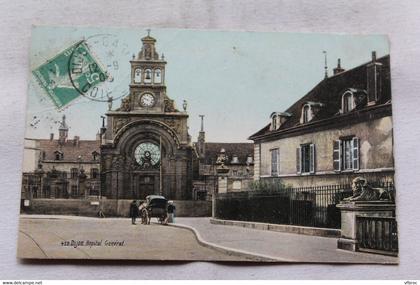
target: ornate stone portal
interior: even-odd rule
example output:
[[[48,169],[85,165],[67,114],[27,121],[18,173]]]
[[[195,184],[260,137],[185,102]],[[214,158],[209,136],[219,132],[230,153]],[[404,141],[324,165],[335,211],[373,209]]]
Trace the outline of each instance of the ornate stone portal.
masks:
[[[158,54],[155,47],[156,40],[148,35],[142,39],[142,48],[137,57],[130,61],[131,67],[131,82],[129,86],[130,94],[122,100],[121,105],[117,110],[107,112],[107,128],[103,136],[101,151],[101,166],[102,192],[107,198],[116,199],[142,199],[151,194],[160,194],[170,199],[185,200],[191,199],[192,171],[192,149],[187,124],[188,114],[177,110],[173,101],[166,95],[165,76],[165,68],[166,62],[163,57]]]

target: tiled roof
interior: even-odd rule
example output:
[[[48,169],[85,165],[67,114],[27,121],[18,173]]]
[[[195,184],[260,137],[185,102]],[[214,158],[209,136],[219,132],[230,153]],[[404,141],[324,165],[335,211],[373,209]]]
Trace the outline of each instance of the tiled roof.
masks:
[[[311,102],[321,103],[323,105],[311,120],[311,123],[334,117],[340,117],[341,99],[344,92],[351,88],[360,92],[364,92],[367,88],[367,65],[371,62],[368,62],[357,67],[334,75],[323,80],[304,96],[287,109],[285,112],[292,114],[280,127],[278,130],[272,131],[269,124],[256,133],[251,136],[250,139],[274,133],[280,133],[291,128],[299,127],[302,106],[306,103]],[[390,101],[391,97],[390,62],[390,57],[387,55],[376,60],[382,64],[381,80],[382,78],[382,88],[381,97],[377,105],[385,104]],[[366,107],[366,103],[358,106],[357,111]]]
[[[204,164],[215,164],[218,156],[223,148],[228,158],[227,162],[224,164],[230,164],[233,156],[236,155],[238,156],[239,165],[245,165],[248,155],[253,157],[254,145],[253,143],[225,143],[209,142],[205,144],[205,155]]]
[[[79,140],[79,144],[75,144],[75,140],[67,140],[63,145],[59,144],[58,140],[39,139],[39,147],[41,151],[45,151],[45,160],[55,160],[55,152],[60,150],[63,154],[63,161],[77,161],[79,155],[82,157],[82,161],[93,161],[92,151],[100,152],[100,146],[99,141],[95,140]],[[96,159],[99,160],[99,155]]]

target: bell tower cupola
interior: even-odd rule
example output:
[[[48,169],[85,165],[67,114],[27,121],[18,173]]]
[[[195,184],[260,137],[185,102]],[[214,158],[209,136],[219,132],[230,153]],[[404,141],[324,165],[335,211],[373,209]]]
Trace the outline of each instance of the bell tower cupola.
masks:
[[[147,36],[143,37],[141,50],[138,52],[137,57],[133,54],[133,58],[130,62],[131,66],[130,101],[131,111],[152,113],[161,112],[165,112],[165,106],[168,106],[168,102],[169,98],[166,97],[165,74],[165,70],[166,62],[163,55],[159,55],[156,49],[156,39],[150,36],[150,30],[148,30]]]

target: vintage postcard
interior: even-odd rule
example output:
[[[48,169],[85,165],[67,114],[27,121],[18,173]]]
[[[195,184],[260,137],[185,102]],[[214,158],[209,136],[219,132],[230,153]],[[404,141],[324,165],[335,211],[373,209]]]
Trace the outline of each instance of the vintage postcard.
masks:
[[[398,263],[398,240],[394,177],[390,52],[387,37],[382,35],[347,35],[235,32],[133,28],[34,27],[32,31],[24,157],[22,174],[20,223],[17,256],[26,259],[90,259],[345,263]]]

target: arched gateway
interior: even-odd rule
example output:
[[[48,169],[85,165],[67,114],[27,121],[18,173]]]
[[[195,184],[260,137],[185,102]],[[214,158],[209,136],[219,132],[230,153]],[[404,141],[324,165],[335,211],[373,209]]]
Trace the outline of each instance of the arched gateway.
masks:
[[[192,149],[187,125],[188,115],[185,110],[181,112],[175,108],[174,103],[166,94],[165,77],[165,70],[166,60],[156,52],[155,45],[156,40],[149,36],[142,38],[142,48],[138,55],[131,60],[131,73],[130,94],[123,99],[119,109],[107,111],[107,128],[103,136],[101,148],[101,162],[102,192],[104,196],[113,199],[142,199],[151,194],[160,194],[170,199],[182,200],[191,198],[192,172]]]

